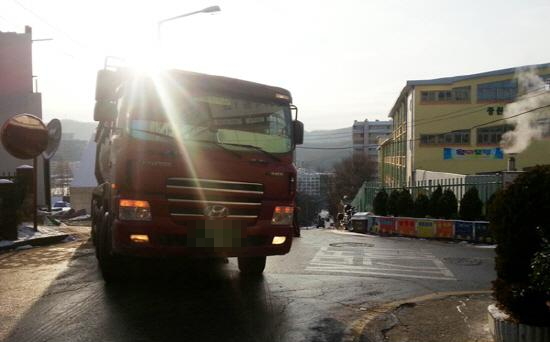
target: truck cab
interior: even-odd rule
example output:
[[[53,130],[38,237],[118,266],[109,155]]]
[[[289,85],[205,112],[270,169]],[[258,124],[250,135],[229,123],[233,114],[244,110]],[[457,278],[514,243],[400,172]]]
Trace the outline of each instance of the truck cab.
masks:
[[[293,162],[295,146],[303,141],[303,125],[291,115],[298,110],[292,104],[291,94],[285,89],[229,78],[176,70],[170,70],[154,75],[141,74],[127,70],[106,70],[98,72],[94,118],[99,122],[96,137],[97,146],[95,172],[99,186],[94,190],[92,200],[92,234],[101,271],[106,281],[117,279],[124,258],[133,257],[237,257],[240,271],[246,274],[263,273],[267,256],[288,253],[292,244],[296,183],[296,172]]]

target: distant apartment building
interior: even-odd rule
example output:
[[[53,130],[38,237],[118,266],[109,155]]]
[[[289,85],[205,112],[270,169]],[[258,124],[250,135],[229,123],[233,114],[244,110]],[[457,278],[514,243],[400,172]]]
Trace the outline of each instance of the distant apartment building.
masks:
[[[380,145],[379,180],[390,186],[402,186],[421,179],[417,176],[426,171],[467,175],[498,172],[506,169],[509,157],[515,157],[515,163],[518,170],[528,168],[537,164],[550,164],[550,110],[544,106],[549,104],[547,100],[550,96],[548,85],[550,81],[550,63],[547,63],[437,79],[408,81],[390,110],[389,117],[393,120],[391,136]],[[537,135],[524,150],[512,154],[513,150],[501,143],[503,135],[519,126],[505,117],[508,104],[530,98],[531,104],[519,109],[514,115],[526,120],[527,126],[537,131]],[[524,135],[518,134],[516,139],[524,139]]]
[[[33,89],[32,54],[32,29],[26,25],[24,33],[8,32],[0,32],[0,127],[12,116],[23,113],[32,114],[38,117],[42,118],[42,109],[41,94],[37,92]],[[22,160],[12,157],[0,144],[0,174],[5,173],[13,173],[19,165],[32,165],[32,160]],[[39,158],[38,177],[38,184],[39,204],[44,204],[43,179],[43,175],[41,158]]]
[[[325,196],[327,195],[331,177],[334,174],[323,172],[317,172],[309,170],[302,168],[298,168],[297,173],[297,192],[311,196]]]
[[[378,121],[380,120],[370,121],[366,119],[363,121],[354,121],[352,129],[353,157],[363,156],[367,158],[368,162],[372,165],[373,173],[369,180],[378,179],[378,150],[379,142],[387,139],[391,135],[392,127],[392,121]]]

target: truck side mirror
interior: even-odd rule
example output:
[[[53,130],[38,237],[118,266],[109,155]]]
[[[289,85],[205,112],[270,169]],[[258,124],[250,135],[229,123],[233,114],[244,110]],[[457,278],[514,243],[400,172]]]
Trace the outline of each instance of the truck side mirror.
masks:
[[[303,144],[304,132],[304,126],[302,122],[294,119],[293,124],[293,125],[294,145],[299,145]]]
[[[103,69],[98,71],[96,82],[95,101],[116,101],[118,97],[117,93],[117,89],[120,84],[119,76],[115,71]]]
[[[117,107],[114,102],[106,101],[97,101],[94,108],[94,121],[107,122],[115,121],[117,116]]]

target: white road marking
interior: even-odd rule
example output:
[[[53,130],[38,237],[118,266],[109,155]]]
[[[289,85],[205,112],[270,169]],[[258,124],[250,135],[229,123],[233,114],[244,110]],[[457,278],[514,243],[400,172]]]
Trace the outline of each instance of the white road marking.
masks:
[[[306,268],[306,271],[316,272],[379,276],[424,279],[449,280],[456,280],[452,272],[445,266],[443,262],[430,253],[424,250],[382,248],[368,247],[325,246],[320,248],[317,253]]]

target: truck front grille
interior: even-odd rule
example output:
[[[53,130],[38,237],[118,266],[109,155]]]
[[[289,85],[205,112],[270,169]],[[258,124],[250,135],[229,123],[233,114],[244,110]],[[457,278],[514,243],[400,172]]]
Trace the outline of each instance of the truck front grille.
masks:
[[[170,213],[173,219],[235,219],[254,220],[258,218],[261,205],[262,196],[264,192],[263,184],[255,183],[187,178],[168,178],[166,188],[167,199],[170,204]],[[224,210],[222,215],[213,217],[208,215],[209,209],[215,207],[216,211]]]

